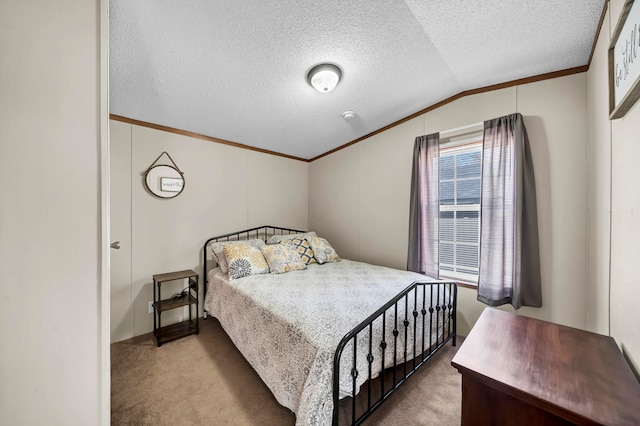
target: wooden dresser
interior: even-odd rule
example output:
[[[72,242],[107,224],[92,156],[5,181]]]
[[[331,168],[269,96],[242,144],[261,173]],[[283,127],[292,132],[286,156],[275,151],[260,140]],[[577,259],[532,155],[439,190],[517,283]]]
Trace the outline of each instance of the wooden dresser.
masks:
[[[594,425],[640,425],[640,386],[614,340],[610,337],[513,314],[490,308],[486,308],[452,360],[452,364],[462,375],[462,425],[564,425],[571,424]]]

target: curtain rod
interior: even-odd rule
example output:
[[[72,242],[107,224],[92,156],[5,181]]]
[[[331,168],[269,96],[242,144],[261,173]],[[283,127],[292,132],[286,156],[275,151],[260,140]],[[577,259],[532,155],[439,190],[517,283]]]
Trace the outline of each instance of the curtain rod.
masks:
[[[444,134],[454,133],[460,131],[469,129],[480,126],[484,124],[484,122],[477,122],[479,123],[475,123],[458,127],[446,130],[439,132],[440,136]]]

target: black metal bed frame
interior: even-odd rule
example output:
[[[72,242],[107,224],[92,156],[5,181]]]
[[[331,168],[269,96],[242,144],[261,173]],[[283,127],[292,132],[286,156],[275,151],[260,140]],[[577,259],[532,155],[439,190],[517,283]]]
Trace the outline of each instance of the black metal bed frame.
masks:
[[[333,375],[333,425],[339,425],[340,368],[342,355],[347,345],[351,342],[353,347],[353,359],[350,373],[352,378],[351,398],[350,407],[343,406],[350,414],[350,424],[359,425],[445,344],[450,340],[456,346],[456,331],[457,285],[453,282],[414,282],[384,305],[344,336],[338,345],[334,356]],[[368,366],[368,374],[366,382],[366,393],[361,398],[366,400],[366,407],[358,409],[357,378],[360,373],[357,368],[358,338],[363,332],[366,345],[366,358]],[[372,374],[372,367],[377,357],[380,361],[379,387],[375,392]],[[373,323],[377,321],[382,322],[379,339],[374,343]],[[389,345],[393,345],[392,365],[386,368],[386,350]],[[393,324],[392,336],[387,336],[387,320],[389,316]],[[409,345],[409,333],[412,333],[411,345]],[[442,325],[442,335],[438,332]],[[376,393],[377,398],[371,398]]]
[[[455,282],[428,282],[416,281],[393,298],[344,336],[338,345],[334,356],[333,375],[333,413],[332,422],[334,426],[339,424],[341,408],[348,411],[351,425],[359,425],[367,418],[442,347],[450,340],[456,346],[457,326],[456,318],[457,302],[457,287]],[[261,226],[245,230],[209,238],[203,245],[203,261],[204,301],[206,297],[208,284],[207,249],[210,243],[224,241],[238,241],[259,238],[265,240],[274,235],[284,235],[290,233],[304,233],[305,231],[273,226]],[[350,407],[345,404],[340,405],[340,368],[343,352],[351,341],[353,349],[351,373],[352,381],[351,400]],[[368,375],[364,387],[366,392],[357,392],[357,378],[360,373],[356,367],[359,336],[366,332]],[[381,335],[380,340],[374,343],[373,323],[377,321],[382,321]],[[393,361],[390,366],[385,361],[385,351],[389,345],[393,345]],[[374,379],[372,366],[379,357],[381,374]],[[393,329],[390,337],[386,335],[387,317],[392,317]],[[374,391],[374,380],[381,382],[375,385],[379,391]],[[411,332],[412,346],[407,344]],[[209,314],[205,308],[204,319]],[[442,326],[442,334],[437,333]],[[366,404],[361,400],[366,398]],[[433,340],[434,332],[437,337]],[[375,392],[376,398],[372,397]]]

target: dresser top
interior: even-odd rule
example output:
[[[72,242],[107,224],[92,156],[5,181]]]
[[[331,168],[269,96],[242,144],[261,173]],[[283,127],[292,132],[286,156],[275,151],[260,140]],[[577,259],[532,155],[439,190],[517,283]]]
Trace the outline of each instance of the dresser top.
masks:
[[[452,360],[452,365],[464,374],[468,374],[487,385],[551,412],[570,421],[591,424],[640,424],[640,386],[614,340],[610,337],[490,308],[486,308]]]

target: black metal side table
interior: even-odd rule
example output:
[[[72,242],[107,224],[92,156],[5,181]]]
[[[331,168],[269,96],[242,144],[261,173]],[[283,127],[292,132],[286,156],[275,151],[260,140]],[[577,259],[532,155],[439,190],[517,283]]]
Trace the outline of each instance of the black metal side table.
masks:
[[[154,313],[154,335],[156,339],[158,347],[166,342],[190,335],[199,333],[198,312],[199,307],[198,290],[198,274],[192,270],[183,270],[174,272],[153,275],[154,287],[154,299],[153,303]],[[184,321],[169,325],[163,326],[161,324],[163,312],[188,305],[189,313],[189,319]],[[161,294],[161,287],[164,282],[180,280],[188,279],[188,286],[181,294],[163,300]],[[194,319],[191,311],[192,305],[195,305],[195,317]]]

